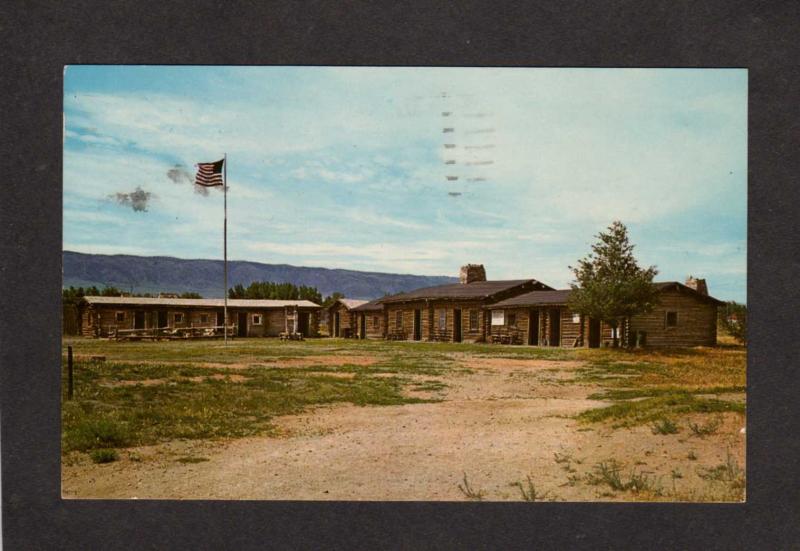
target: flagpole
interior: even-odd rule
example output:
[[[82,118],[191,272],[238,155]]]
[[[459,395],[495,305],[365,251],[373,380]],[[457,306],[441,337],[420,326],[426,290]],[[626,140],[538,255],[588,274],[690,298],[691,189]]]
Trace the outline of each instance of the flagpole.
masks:
[[[228,293],[227,250],[227,153],[224,154],[223,171],[224,210],[224,326],[224,343],[227,347],[228,336],[227,334],[228,318],[227,311]]]

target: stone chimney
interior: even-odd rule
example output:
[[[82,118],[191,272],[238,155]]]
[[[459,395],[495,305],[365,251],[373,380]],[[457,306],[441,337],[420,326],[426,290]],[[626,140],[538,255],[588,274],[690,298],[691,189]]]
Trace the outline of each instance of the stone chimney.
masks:
[[[685,285],[703,295],[708,296],[708,290],[707,285],[705,279],[697,279],[690,275],[686,280]]]
[[[477,282],[486,281],[486,275],[484,267],[482,264],[468,264],[460,268],[460,284],[466,284]]]

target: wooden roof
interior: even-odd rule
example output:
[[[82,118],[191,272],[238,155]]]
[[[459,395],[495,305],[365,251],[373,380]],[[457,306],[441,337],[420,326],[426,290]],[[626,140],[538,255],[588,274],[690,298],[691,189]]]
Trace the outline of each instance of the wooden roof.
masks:
[[[667,282],[654,282],[654,285],[661,291],[674,289],[692,294],[702,300],[714,303],[718,305],[723,305],[726,303],[709,295],[703,294],[681,283],[674,281],[669,281]]]
[[[358,312],[366,312],[379,311],[383,310],[383,304],[381,299],[377,299],[372,301],[366,302],[352,309],[353,311]]]
[[[536,291],[527,293],[501,301],[486,307],[492,309],[533,306],[560,305],[567,305],[572,289],[562,289],[564,290]],[[654,285],[661,291],[676,289],[682,292],[687,292],[694,295],[698,299],[720,305],[725,303],[711,296],[704,295],[689,287],[678,282],[671,281],[669,282],[654,282]]]
[[[513,307],[533,306],[544,305],[565,305],[571,293],[571,289],[562,290],[536,291],[527,293],[498,302],[486,307],[494,309]]]
[[[355,308],[364,304],[368,302],[367,300],[351,299],[345,298],[339,298],[329,309],[334,307],[338,304],[342,304],[349,310]]]
[[[521,286],[538,284],[546,288],[550,288],[534,279],[524,279],[520,280],[484,281],[473,282],[468,284],[456,283],[424,288],[383,298],[380,302],[387,303],[394,303],[428,299],[463,300],[481,300],[490,299],[494,296]]]
[[[159,306],[192,307],[222,308],[224,304],[224,299],[154,298],[150,297],[117,297],[95,296],[86,296],[82,299],[89,304],[120,306]],[[319,304],[306,300],[271,300],[249,299],[227,299],[228,307],[249,308],[264,308],[303,307],[320,308]]]

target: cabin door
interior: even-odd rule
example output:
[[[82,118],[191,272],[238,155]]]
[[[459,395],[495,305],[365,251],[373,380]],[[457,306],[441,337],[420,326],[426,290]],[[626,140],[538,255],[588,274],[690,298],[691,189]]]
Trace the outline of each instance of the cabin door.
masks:
[[[159,310],[157,314],[157,324],[158,328],[164,328],[168,327],[168,318],[167,311]]]
[[[421,310],[415,308],[414,313],[413,338],[413,340],[417,341],[421,340]]]
[[[561,325],[561,314],[559,309],[551,309],[549,313],[549,320],[550,334],[549,345],[555,347],[560,346],[561,337],[560,333]]]
[[[599,348],[601,340],[601,324],[599,319],[589,318],[588,341],[588,346],[591,348]]]
[[[338,337],[340,336],[340,314],[341,313],[337,312],[334,315],[334,319],[333,336]]]
[[[309,336],[309,312],[299,312],[298,315],[298,331],[305,337]]]
[[[462,342],[462,311],[459,309],[454,309],[453,328],[453,342]]]
[[[134,329],[145,329],[145,311],[134,311]]]
[[[538,346],[539,344],[539,311],[534,309],[529,311],[528,336],[527,345]]]
[[[238,322],[237,337],[247,337],[247,312],[238,312]]]
[[[359,332],[360,330],[359,336],[361,339],[365,339],[366,335],[366,315],[364,314],[360,314],[360,327]]]

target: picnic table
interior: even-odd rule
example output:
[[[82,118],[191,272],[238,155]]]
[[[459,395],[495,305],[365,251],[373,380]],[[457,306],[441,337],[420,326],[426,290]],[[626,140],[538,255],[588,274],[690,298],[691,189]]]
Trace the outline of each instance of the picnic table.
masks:
[[[170,327],[139,329],[118,329],[114,327],[110,328],[109,333],[109,338],[116,340],[168,340],[202,338],[219,338],[224,336],[224,326],[210,326],[208,327]],[[228,336],[233,337],[233,326],[228,326]]]
[[[494,344],[507,344],[511,345],[516,344],[521,344],[522,340],[519,334],[515,333],[495,333],[490,336],[490,342]]]

